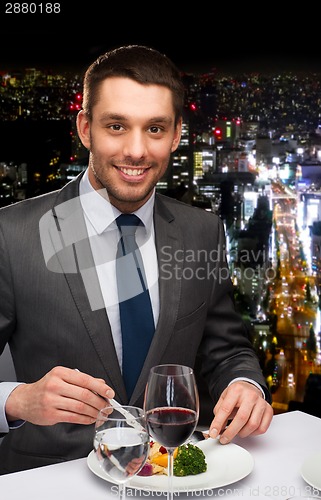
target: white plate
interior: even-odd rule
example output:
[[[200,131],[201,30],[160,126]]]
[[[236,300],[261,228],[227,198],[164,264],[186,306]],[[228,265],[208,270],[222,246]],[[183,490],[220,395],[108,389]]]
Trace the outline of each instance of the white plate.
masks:
[[[301,468],[301,475],[304,480],[311,486],[317,489],[321,490],[321,452],[317,452],[306,459]]]
[[[244,478],[253,471],[254,463],[252,455],[245,449],[232,443],[225,445],[221,445],[218,441],[210,438],[196,444],[204,451],[208,467],[206,472],[194,476],[176,477],[173,478],[173,486],[175,492],[189,492],[219,488],[231,484]],[[135,476],[127,483],[127,487],[139,490],[167,492],[167,475],[155,475],[153,476]],[[111,479],[107,479],[103,473],[93,451],[87,456],[87,464],[90,470],[99,477],[114,484],[116,483]]]

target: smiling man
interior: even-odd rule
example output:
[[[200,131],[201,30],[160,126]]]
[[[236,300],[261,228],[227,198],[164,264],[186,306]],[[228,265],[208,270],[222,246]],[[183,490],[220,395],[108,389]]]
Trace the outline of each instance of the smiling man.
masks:
[[[223,223],[216,215],[159,194],[154,187],[164,174],[180,140],[184,102],[184,89],[178,69],[166,56],[148,47],[132,45],[118,48],[101,56],[88,68],[84,78],[83,108],[77,118],[78,135],[89,152],[88,168],[60,190],[0,209],[0,274],[1,290],[0,313],[0,353],[9,343],[18,382],[0,382],[0,433],[4,436],[0,448],[0,470],[2,474],[87,456],[92,449],[93,427],[98,411],[106,405],[106,398],[114,397],[121,403],[142,406],[149,369],[154,365],[172,363],[194,367],[197,358],[201,360],[201,371],[213,400],[213,420],[209,422],[211,438],[220,435],[221,444],[229,442],[237,435],[244,437],[266,432],[272,419],[271,398],[256,355],[233,303],[233,288],[227,264]],[[131,303],[130,318],[126,326],[122,319],[123,303],[136,299]],[[124,286],[120,292],[120,273],[125,269],[122,279]]]
[[[166,171],[170,160],[170,154],[175,151],[180,141],[182,121],[181,116],[176,119],[173,108],[172,95],[170,88],[159,85],[143,85],[126,77],[119,77],[113,76],[102,82],[99,91],[100,99],[91,109],[87,109],[86,92],[84,96],[84,108],[78,115],[77,123],[79,136],[83,144],[90,152],[88,177],[94,189],[106,188],[108,193],[109,201],[122,212],[133,212],[139,209],[151,196],[157,183]]]

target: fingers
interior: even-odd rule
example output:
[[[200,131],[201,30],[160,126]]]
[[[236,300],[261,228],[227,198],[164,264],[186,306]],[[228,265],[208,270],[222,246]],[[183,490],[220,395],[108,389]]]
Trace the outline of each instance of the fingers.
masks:
[[[106,406],[106,398],[114,396],[114,391],[102,380],[69,368],[61,367],[55,367],[37,382],[30,384],[21,384],[10,394],[6,402],[6,414],[9,421],[21,419],[39,425],[52,425],[61,422],[84,424],[90,424],[95,421],[99,410]]]
[[[236,392],[231,391],[230,394],[227,393],[228,389],[226,389],[222,394],[219,400],[214,409],[214,414],[215,416],[211,424],[210,429],[210,437],[215,438],[219,436],[221,441],[225,429],[228,423],[228,421],[232,419],[235,413],[235,410],[239,396]],[[223,441],[227,438],[225,434]]]
[[[59,391],[59,399],[56,404],[59,410],[78,415],[83,419],[84,418],[90,422],[97,417],[97,412],[106,405],[106,399],[115,395],[114,391],[107,385],[103,379],[98,379],[77,370],[73,370],[62,367],[56,367],[51,371],[52,377],[56,377],[63,382]],[[74,415],[67,416],[64,414],[65,421],[74,422],[78,417]],[[53,383],[54,378],[49,382]]]
[[[115,393],[113,389],[107,385],[103,379],[95,378],[85,373],[81,372],[77,369],[75,370],[71,370],[64,368],[69,371],[70,371],[71,379],[70,379],[74,385],[78,385],[91,391],[99,395],[104,398],[108,398],[109,399],[114,397]],[[60,367],[55,367],[58,369]]]
[[[215,416],[210,427],[210,436],[214,438],[219,437],[221,444],[227,444],[237,435],[243,438],[252,435],[257,435],[266,432],[271,422],[273,415],[273,408],[265,401],[260,392],[254,385],[247,382],[237,382],[228,387],[222,394],[217,404],[214,409]],[[226,426],[229,419],[230,423]]]

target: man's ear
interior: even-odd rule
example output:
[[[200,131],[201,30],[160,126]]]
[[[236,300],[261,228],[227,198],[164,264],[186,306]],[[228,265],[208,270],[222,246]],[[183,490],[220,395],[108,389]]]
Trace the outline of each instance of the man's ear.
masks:
[[[86,113],[82,110],[78,113],[76,122],[78,135],[84,147],[89,150],[90,148],[90,124]]]
[[[175,132],[172,145],[171,152],[174,152],[177,148],[179,144],[181,138],[182,128],[182,117],[178,122],[175,128]]]

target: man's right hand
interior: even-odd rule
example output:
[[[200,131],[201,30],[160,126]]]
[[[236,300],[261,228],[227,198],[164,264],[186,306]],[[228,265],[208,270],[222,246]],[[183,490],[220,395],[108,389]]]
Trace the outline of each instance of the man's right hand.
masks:
[[[106,406],[106,398],[113,398],[115,394],[112,388],[107,385],[103,379],[99,379],[73,369],[57,366],[36,382],[28,384],[20,384],[10,394],[6,403],[6,414],[8,422],[22,420],[38,425],[51,425],[61,422],[89,425],[95,422],[99,410]]]

